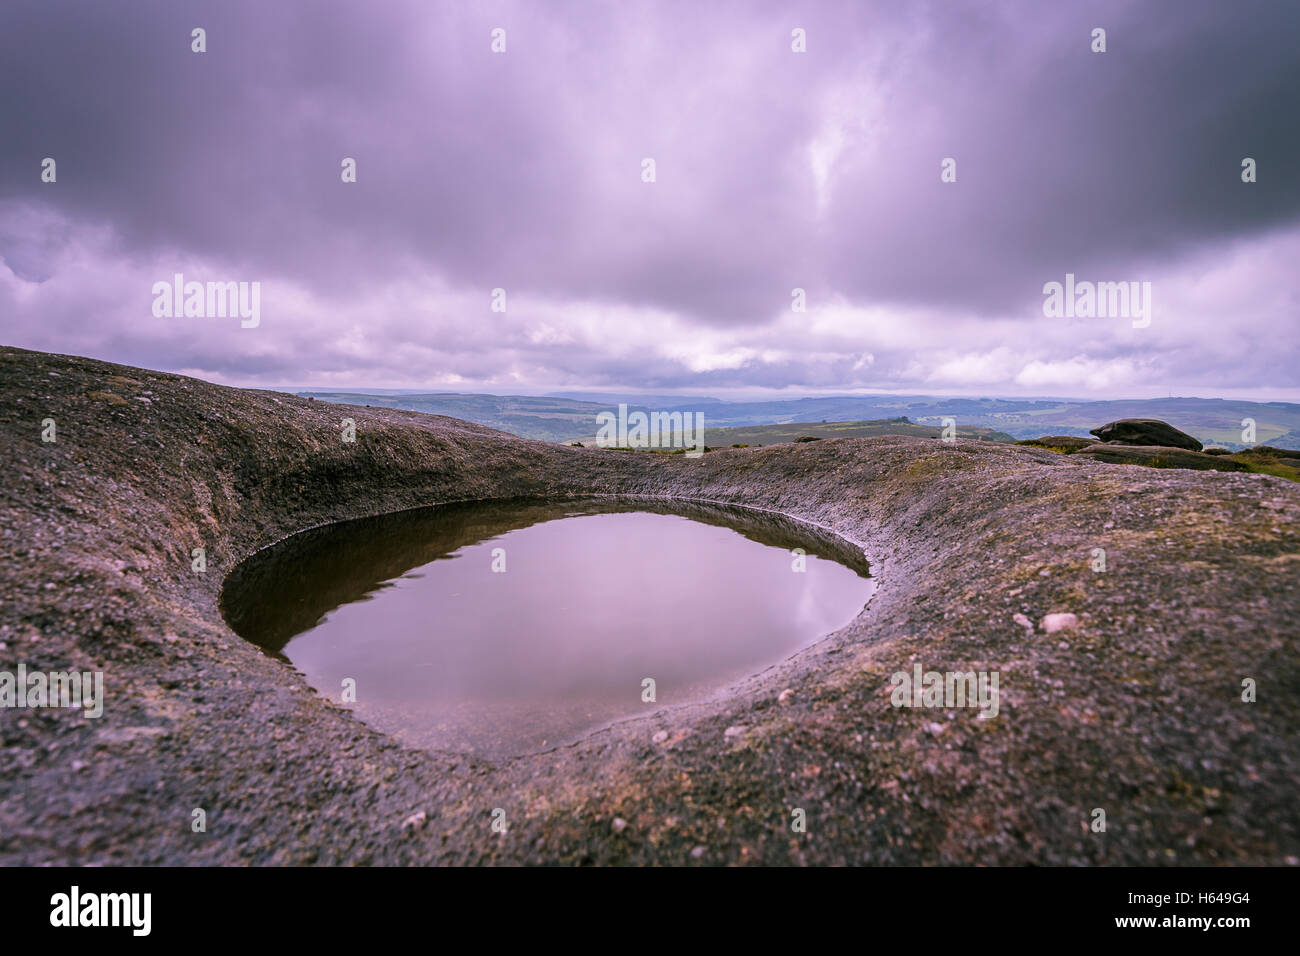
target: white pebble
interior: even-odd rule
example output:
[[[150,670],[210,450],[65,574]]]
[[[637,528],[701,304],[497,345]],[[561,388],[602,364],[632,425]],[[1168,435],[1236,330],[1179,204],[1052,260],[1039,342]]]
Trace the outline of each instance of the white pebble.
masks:
[[[1050,634],[1063,630],[1078,627],[1078,617],[1072,613],[1057,613],[1047,615],[1042,619],[1042,627],[1045,633]]]

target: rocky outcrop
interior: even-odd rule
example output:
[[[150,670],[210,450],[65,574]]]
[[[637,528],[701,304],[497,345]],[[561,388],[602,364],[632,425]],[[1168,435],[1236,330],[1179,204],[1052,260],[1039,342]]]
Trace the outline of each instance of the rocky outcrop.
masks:
[[[1200,452],[1163,445],[1131,445],[1118,442],[1096,442],[1072,436],[1045,436],[1039,439],[1018,441],[1017,445],[1044,448],[1059,453],[1113,464],[1138,465],[1146,467],[1239,472],[1269,474],[1300,483],[1300,453],[1264,446],[1257,446],[1235,452],[1225,448],[1209,447]]]
[[[1103,442],[1147,446],[1165,446],[1181,448],[1200,453],[1203,446],[1198,440],[1163,421],[1155,419],[1122,419],[1105,424],[1090,431]]]
[[[720,450],[701,457],[623,454],[530,441],[452,419],[379,408],[345,407],[66,356],[0,349],[0,435],[6,455],[0,491],[0,668],[102,670],[108,699],[99,721],[69,711],[0,710],[0,863],[288,864],[671,863],[1079,864],[1283,864],[1300,856],[1300,633],[1300,486],[1265,475],[1122,467],[1027,446],[893,436]],[[646,713],[552,752],[500,762],[406,749],[315,693],[295,671],[234,636],[219,613],[223,575],[259,547],[328,521],[462,499],[596,495],[709,500],[777,512],[824,528],[866,552],[880,586],[854,622],[713,700],[646,705]],[[924,671],[998,673],[1002,706],[991,720],[969,707],[893,707],[891,675]],[[622,613],[690,614],[650,598]],[[790,832],[792,808],[806,811],[807,834]],[[1091,832],[1096,807],[1107,811],[1108,833]],[[342,441],[342,418],[356,424],[356,442]],[[206,832],[191,829],[194,809],[206,813]],[[508,831],[491,830],[499,808]]]
[[[1230,458],[1167,446],[1094,443],[1072,453],[1075,457],[1088,458],[1109,463],[1142,465],[1147,467],[1244,472],[1250,471],[1249,467]]]

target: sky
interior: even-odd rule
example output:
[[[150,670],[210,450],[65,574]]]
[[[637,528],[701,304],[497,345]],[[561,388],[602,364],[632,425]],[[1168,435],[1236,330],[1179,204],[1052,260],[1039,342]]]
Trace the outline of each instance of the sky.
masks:
[[[711,2],[548,0],[521,2],[176,0],[3,0],[0,16],[0,342],[99,358],[239,385],[533,392],[584,389],[745,396],[868,391],[969,395],[1188,396],[1300,400],[1300,4],[1289,0]],[[1070,274],[1079,282],[1137,283],[1149,292],[1149,323],[1121,315],[1047,315],[1044,287]],[[259,318],[160,315],[156,284],[188,281],[258,283]],[[1243,182],[1244,159],[1255,160],[1255,182]],[[355,182],[344,182],[344,159],[355,159]]]

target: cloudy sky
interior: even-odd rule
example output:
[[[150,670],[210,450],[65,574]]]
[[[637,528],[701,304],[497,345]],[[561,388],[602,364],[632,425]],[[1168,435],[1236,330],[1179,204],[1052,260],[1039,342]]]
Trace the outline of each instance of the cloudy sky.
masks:
[[[1170,394],[1300,400],[1300,4],[1286,0],[1146,0],[1142,2],[711,2],[544,0],[521,2],[176,0],[4,0],[0,16],[0,338],[8,345],[87,355],[243,385],[417,387],[457,390],[643,389],[743,397],[766,389],[1120,397]],[[180,272],[187,280],[260,282],[260,325],[224,317],[155,317],[153,285]],[[1082,281],[1151,282],[1152,319],[1045,317],[1043,286],[1070,273]],[[1242,183],[1243,158],[1256,160],[1258,182]],[[342,182],[343,158],[356,159],[357,182]],[[194,27],[206,30],[206,52],[192,52]],[[940,181],[944,159],[955,159],[956,182]],[[505,289],[506,312],[492,311],[493,289]],[[55,182],[41,181],[44,158],[55,159]],[[793,311],[793,289],[805,289],[806,312]],[[1096,27],[1105,28],[1105,53],[1092,52]],[[505,30],[505,52],[492,51],[495,28]]]

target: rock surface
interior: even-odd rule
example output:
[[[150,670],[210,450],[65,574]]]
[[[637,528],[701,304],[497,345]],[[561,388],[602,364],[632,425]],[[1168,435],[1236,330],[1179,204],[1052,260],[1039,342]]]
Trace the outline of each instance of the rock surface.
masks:
[[[1016,444],[1048,448],[1068,453],[1076,451],[1094,444],[1094,440],[1077,436],[1044,436],[1039,438],[1020,441]]]
[[[101,720],[50,710],[0,710],[0,864],[118,864],[851,863],[896,864],[1279,864],[1300,855],[1300,635],[1300,486],[1271,476],[1120,467],[1031,447],[905,437],[841,439],[714,452],[700,458],[616,453],[529,441],[452,419],[378,408],[345,407],[77,358],[0,348],[0,429],[6,460],[0,487],[0,632],[3,667],[102,669],[108,695]],[[594,494],[706,499],[773,510],[830,529],[866,551],[880,584],[867,609],[846,627],[716,699],[675,706],[660,702],[571,746],[503,762],[405,749],[315,693],[298,674],[234,636],[217,611],[223,574],[252,551],[321,522],[461,499]],[[913,669],[998,672],[1000,713],[891,706],[891,675]],[[1012,621],[1075,613],[1067,647]],[[807,833],[790,832],[791,807],[807,811]],[[1089,831],[1093,808],[1106,809],[1109,833]],[[356,443],[340,441],[341,418],[356,420]],[[1258,681],[1258,703],[1241,701],[1244,679]],[[207,572],[192,570],[192,549],[206,548]],[[1106,572],[1090,570],[1094,548],[1106,550]],[[191,831],[192,811],[206,811],[207,832]],[[57,422],[57,441],[40,440],[47,418]],[[503,810],[507,832],[493,833],[494,811]]]
[[[1239,472],[1249,472],[1248,466],[1228,458],[1169,446],[1112,444],[1095,443],[1073,453],[1073,457],[1090,459],[1115,464],[1130,464],[1150,467]]]
[[[1203,446],[1198,440],[1163,421],[1155,419],[1122,419],[1108,423],[1090,431],[1102,441],[1131,445],[1156,446],[1168,446],[1200,452]]]

